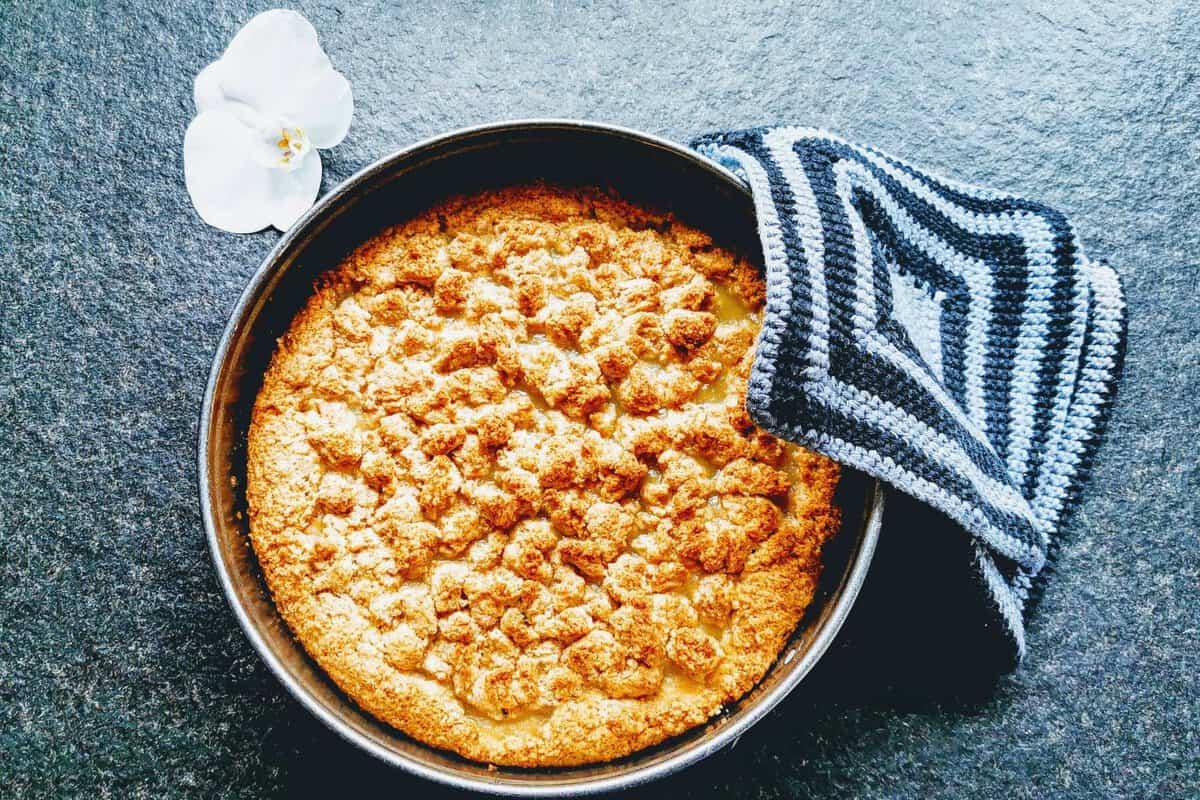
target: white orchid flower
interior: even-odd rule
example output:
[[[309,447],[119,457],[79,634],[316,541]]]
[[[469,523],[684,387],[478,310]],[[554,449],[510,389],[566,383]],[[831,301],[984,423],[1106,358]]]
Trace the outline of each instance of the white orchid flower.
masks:
[[[197,212],[208,224],[235,233],[249,233],[271,226],[285,231],[313,204],[319,191],[322,169],[317,148],[330,148],[342,141],[348,130],[353,112],[352,90],[345,77],[336,71],[320,46],[315,29],[302,15],[277,8],[254,17],[237,33],[221,57],[201,71],[193,83],[197,113],[183,139],[185,183]]]

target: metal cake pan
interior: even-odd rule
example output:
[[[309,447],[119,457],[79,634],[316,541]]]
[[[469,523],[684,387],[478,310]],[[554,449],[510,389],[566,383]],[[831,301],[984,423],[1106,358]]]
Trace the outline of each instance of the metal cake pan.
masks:
[[[277,340],[312,293],[315,278],[373,233],[415,214],[449,195],[539,180],[570,185],[609,186],[630,200],[668,210],[727,245],[761,262],[750,190],[735,175],[683,146],[650,135],[609,125],[578,121],[532,120],[473,127],[430,139],[379,160],[336,187],[285,233],[248,283],[218,344],[204,397],[199,432],[199,485],[203,520],[219,582],[249,640],[289,693],[337,734],[389,764],[446,785],[496,794],[528,797],[578,795],[627,788],[675,772],[732,743],[777,704],[803,679],[825,652],[847,616],[867,572],[879,532],[883,508],[882,487],[862,474],[845,471],[837,494],[844,518],[841,532],[825,547],[819,594],[775,663],[756,687],[710,722],[660,745],[619,760],[574,768],[514,769],[479,764],[417,742],[364,712],[341,692],[295,640],[274,607],[249,544],[245,494],[245,450],[251,407]]]

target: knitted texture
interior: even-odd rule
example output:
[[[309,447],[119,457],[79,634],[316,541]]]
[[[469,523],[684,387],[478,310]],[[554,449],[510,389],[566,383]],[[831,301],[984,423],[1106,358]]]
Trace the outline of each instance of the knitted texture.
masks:
[[[977,577],[985,583],[1019,662],[1025,653],[1024,617],[1060,531],[1076,504],[1115,389],[1123,354],[1125,306],[1117,274],[1107,266],[1088,259],[1066,218],[1053,207],[945,180],[873,149],[852,144],[823,131],[783,127],[710,134],[693,142],[693,147],[739,174],[752,188],[766,269],[767,303],[748,391],[747,407],[759,426],[867,473],[943,512],[973,537]]]

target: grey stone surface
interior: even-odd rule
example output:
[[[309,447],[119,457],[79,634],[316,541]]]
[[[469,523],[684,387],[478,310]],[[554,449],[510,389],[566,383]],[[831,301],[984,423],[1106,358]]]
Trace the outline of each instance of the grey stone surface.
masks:
[[[357,110],[349,138],[324,157],[327,187],[395,147],[465,124],[520,116],[576,116],[616,122],[681,139],[710,129],[782,121],[825,126],[953,176],[1035,196],[1068,210],[1093,253],[1120,267],[1131,307],[1129,354],[1119,401],[1092,481],[1029,634],[1030,656],[1020,671],[993,684],[944,690],[960,639],[929,634],[948,601],[904,557],[904,539],[890,529],[869,589],[827,670],[727,753],[647,791],[645,795],[869,797],[1195,797],[1200,795],[1200,569],[1195,432],[1200,426],[1200,272],[1200,92],[1196,64],[1200,18],[1186,3],[941,3],[919,9],[846,0],[811,4],[475,4],[304,3],[329,54],[354,85]],[[359,786],[401,795],[430,787],[377,765],[328,733],[280,689],[243,638],[216,587],[199,522],[194,460],[198,406],[213,347],[240,288],[278,235],[233,236],[202,225],[183,188],[180,143],[192,110],[190,81],[258,6],[141,0],[125,4],[0,3],[0,669],[0,796],[298,796]],[[900,610],[917,596],[927,613]]]

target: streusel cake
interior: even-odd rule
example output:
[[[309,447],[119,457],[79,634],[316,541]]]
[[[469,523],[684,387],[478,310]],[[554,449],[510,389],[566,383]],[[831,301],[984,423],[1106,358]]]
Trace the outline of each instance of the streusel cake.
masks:
[[[605,192],[537,186],[454,199],[365,243],[326,278],[279,344],[255,406],[249,440],[248,485],[252,541],[279,611],[308,651],[346,693],[369,712],[420,740],[480,761],[517,766],[570,765],[618,758],[699,725],[749,690],[769,668],[814,595],[821,546],[838,525],[832,498],[838,472],[833,462],[757,430],[743,407],[765,284],[752,264],[671,217],[631,205]]]

